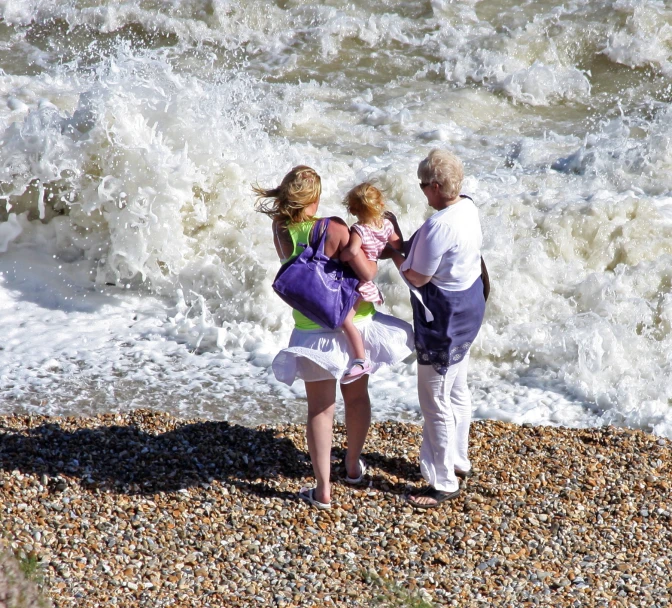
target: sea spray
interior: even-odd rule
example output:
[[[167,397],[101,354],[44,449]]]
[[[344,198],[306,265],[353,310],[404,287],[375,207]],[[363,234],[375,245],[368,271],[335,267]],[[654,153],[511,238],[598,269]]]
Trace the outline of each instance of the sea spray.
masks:
[[[476,416],[578,426],[614,423],[672,435],[671,339],[672,137],[669,36],[672,11],[658,2],[540,3],[510,6],[492,1],[369,6],[360,2],[332,5],[181,1],[158,6],[153,2],[0,2],[1,91],[7,103],[0,108],[0,296],[4,333],[0,355],[0,395],[8,410],[83,413],[147,406],[250,423],[302,419],[302,384],[287,388],[274,381],[269,364],[292,330],[291,315],[269,288],[278,265],[267,218],[253,212],[252,183],[275,187],[292,165],[309,164],[324,178],[320,214],[346,215],[339,201],[347,190],[364,179],[376,180],[407,237],[431,214],[417,185],[416,165],[433,146],[451,148],[466,161],[465,192],[473,196],[480,212],[493,291],[482,332],[473,348],[471,374]],[[418,420],[413,359],[372,378],[375,417]],[[410,320],[409,295],[389,262],[381,262],[378,280],[386,298],[383,310]]]

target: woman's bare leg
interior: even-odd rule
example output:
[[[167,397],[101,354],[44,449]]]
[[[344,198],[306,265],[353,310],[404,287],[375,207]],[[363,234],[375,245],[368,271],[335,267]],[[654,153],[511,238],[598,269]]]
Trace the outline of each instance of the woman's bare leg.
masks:
[[[353,321],[355,314],[355,307],[353,307],[343,323],[342,328],[353,350],[354,358],[357,359],[365,359],[365,351],[363,341],[361,334],[355,325]]]
[[[359,459],[366,440],[371,420],[371,405],[368,390],[368,376],[364,376],[353,383],[340,385],[345,405],[345,420],[348,446],[345,460],[346,470],[349,477],[356,478],[360,475],[359,464]]]
[[[324,380],[313,382],[305,382],[308,405],[307,427],[306,431],[308,447],[316,482],[314,498],[320,502],[329,503],[331,498],[330,489],[330,463],[332,439],[332,431],[335,405],[336,389],[336,380]]]

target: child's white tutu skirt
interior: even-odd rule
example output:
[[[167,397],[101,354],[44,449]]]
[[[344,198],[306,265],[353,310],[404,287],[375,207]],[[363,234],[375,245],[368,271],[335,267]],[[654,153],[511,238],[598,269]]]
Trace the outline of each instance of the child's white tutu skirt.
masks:
[[[341,378],[352,365],[351,347],[342,329],[319,329],[309,330],[293,329],[288,347],[280,351],[273,361],[272,368],[277,380],[291,386],[296,379],[301,379],[307,382]],[[363,338],[366,355],[372,365],[371,373],[375,373],[381,367],[398,363],[411,354],[414,348],[414,339],[412,327],[409,323],[395,317],[378,312],[356,324]]]

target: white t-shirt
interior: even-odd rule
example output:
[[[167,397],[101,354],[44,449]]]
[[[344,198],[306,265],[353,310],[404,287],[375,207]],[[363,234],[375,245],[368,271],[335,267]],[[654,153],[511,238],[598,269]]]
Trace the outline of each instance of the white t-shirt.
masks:
[[[447,291],[461,291],[469,288],[481,274],[481,257],[482,235],[477,207],[468,197],[461,200],[436,213],[426,220],[415,236],[408,257],[401,267],[402,271],[409,269],[427,276],[432,276],[431,282],[438,287]]]

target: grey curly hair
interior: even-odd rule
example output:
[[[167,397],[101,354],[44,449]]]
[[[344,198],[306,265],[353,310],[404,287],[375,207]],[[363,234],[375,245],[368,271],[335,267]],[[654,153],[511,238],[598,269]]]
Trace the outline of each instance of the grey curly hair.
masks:
[[[444,196],[451,200],[459,196],[464,176],[463,163],[457,156],[445,150],[437,149],[433,149],[425,159],[419,163],[417,174],[421,182],[439,184],[440,190]]]

